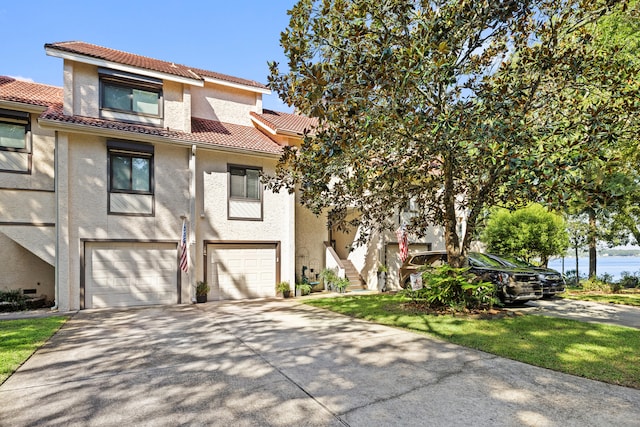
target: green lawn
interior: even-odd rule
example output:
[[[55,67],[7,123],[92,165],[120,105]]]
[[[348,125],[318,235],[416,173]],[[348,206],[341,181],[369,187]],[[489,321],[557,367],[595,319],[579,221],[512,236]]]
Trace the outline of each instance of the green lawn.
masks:
[[[68,318],[63,316],[51,316],[53,317],[13,320],[6,320],[0,321],[0,384],[4,382],[22,363],[29,358],[31,354],[41,346],[66,322]]]
[[[592,301],[602,303],[610,303],[634,306],[640,306],[640,289],[626,289],[616,293],[591,292],[579,290],[574,288],[561,295],[564,298],[570,299]]]
[[[324,308],[355,317],[431,335],[461,345],[537,366],[601,381],[640,389],[640,331],[630,328],[580,322],[571,320],[533,315],[526,315],[483,320],[451,315],[429,315],[419,311],[411,311],[402,306],[408,301],[399,296],[373,295],[365,296],[326,298],[305,301],[306,304]]]

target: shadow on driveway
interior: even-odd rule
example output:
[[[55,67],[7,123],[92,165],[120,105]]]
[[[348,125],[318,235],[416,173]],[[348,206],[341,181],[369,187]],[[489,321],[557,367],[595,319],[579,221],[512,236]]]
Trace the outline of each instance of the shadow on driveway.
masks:
[[[330,312],[284,300],[257,300],[249,301],[209,303],[195,306],[158,306],[138,309],[81,311],[0,387],[0,424],[15,426],[48,425],[165,425],[378,426],[416,425],[567,426],[636,425],[640,415],[640,391],[565,375],[450,344],[429,337],[353,319]]]

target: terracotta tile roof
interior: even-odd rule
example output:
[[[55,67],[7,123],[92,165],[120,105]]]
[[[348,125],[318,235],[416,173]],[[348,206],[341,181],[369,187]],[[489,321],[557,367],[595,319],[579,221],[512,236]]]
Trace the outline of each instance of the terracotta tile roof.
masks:
[[[251,116],[258,120],[261,123],[276,132],[280,131],[291,132],[301,135],[306,131],[310,132],[316,127],[318,123],[317,119],[307,117],[302,115],[280,112],[264,109],[262,115],[251,111]]]
[[[5,76],[0,76],[0,100],[15,102],[44,107],[57,103],[61,103],[63,99],[63,88],[18,80]]]
[[[244,126],[197,118],[192,118],[192,132],[190,133],[149,126],[133,124],[81,116],[68,116],[63,114],[63,108],[61,103],[52,106],[40,116],[41,119],[102,129],[129,132],[133,134],[141,134],[183,141],[187,143],[199,143],[213,146],[271,154],[281,154],[281,147],[257,129],[250,126]]]
[[[212,77],[229,82],[261,89],[268,89],[263,84],[253,81],[186,66],[117,50],[87,43],[79,41],[68,41],[66,42],[49,43],[45,44],[45,48],[76,54],[144,69],[192,79],[201,80],[205,77]]]

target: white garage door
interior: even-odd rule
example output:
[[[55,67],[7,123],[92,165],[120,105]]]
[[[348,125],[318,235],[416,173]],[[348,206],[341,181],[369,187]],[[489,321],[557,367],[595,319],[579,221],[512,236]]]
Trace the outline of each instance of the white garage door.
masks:
[[[178,302],[177,279],[177,251],[176,244],[140,243],[93,243],[87,242],[85,249],[86,258],[85,285],[85,308],[120,307],[159,304],[174,304]]]
[[[214,300],[223,299],[239,299],[269,297],[275,296],[276,271],[276,248],[274,244],[210,244],[208,248],[208,280],[211,288],[209,298]]]

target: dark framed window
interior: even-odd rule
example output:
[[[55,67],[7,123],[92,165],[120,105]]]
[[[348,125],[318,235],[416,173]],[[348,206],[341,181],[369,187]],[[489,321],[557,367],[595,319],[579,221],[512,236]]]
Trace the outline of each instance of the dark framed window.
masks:
[[[29,114],[25,112],[21,112],[9,110],[0,109],[0,150],[24,152],[29,152],[28,138],[30,130]]]
[[[143,194],[153,194],[153,147],[140,144],[127,143],[110,141],[108,145],[109,157],[109,191],[114,192]]]
[[[230,198],[236,199],[261,200],[260,169],[235,166],[229,166],[230,182]]]
[[[260,180],[261,168],[233,165],[228,165],[228,172],[229,186],[228,195],[228,218],[232,220],[238,220],[263,221],[263,204],[262,200],[263,196],[262,186]]]
[[[162,107],[163,96],[162,93],[162,81],[159,80],[101,68],[99,71],[100,75],[100,100],[101,111],[105,112],[109,112],[156,118],[161,118],[163,114]],[[111,118],[108,114],[107,117]]]

